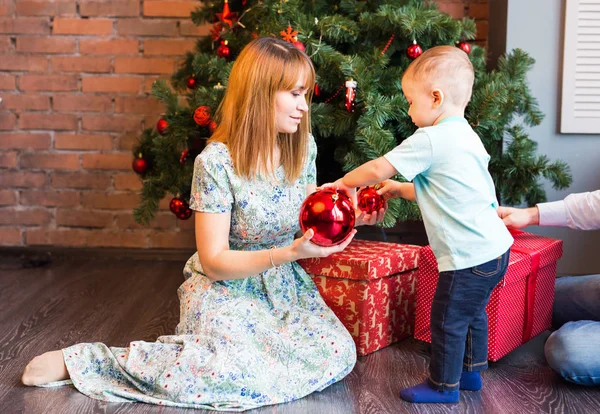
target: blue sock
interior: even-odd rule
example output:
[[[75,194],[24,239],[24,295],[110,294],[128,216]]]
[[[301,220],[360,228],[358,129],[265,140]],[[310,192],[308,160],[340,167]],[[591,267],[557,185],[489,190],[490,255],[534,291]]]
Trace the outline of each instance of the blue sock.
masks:
[[[482,386],[482,380],[481,375],[479,371],[465,371],[461,373],[460,384],[460,389],[462,390],[477,391],[481,390]]]
[[[458,402],[460,394],[458,390],[445,392],[432,389],[426,380],[425,382],[412,387],[400,391],[400,395],[403,400],[414,403],[454,403]]]

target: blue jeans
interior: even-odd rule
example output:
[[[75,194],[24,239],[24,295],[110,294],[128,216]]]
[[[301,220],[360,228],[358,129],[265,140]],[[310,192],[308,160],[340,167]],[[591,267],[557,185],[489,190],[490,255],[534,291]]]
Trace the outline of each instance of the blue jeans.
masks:
[[[553,369],[567,380],[580,385],[596,386],[600,385],[600,274],[598,275],[564,277],[556,279],[556,287],[553,314],[553,326],[558,329],[550,335],[545,345],[545,353],[548,363]]]
[[[490,261],[474,267],[452,271],[441,272],[439,278],[431,309],[431,353],[429,385],[438,391],[451,391],[458,390],[462,371],[481,371],[487,369],[488,333],[488,321],[485,309],[493,289],[503,278],[509,264],[509,250],[502,255]]]

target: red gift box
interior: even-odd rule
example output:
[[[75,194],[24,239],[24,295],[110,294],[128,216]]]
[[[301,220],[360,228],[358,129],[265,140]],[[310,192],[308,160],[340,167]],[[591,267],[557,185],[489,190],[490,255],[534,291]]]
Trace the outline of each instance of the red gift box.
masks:
[[[562,241],[519,231],[512,231],[515,242],[511,248],[509,266],[504,279],[494,288],[486,309],[488,316],[488,359],[493,362],[498,360],[519,346],[551,327],[557,261],[562,255]],[[419,275],[417,287],[417,304],[415,330],[415,338],[431,343],[430,328],[431,306],[438,278],[437,262],[430,246],[422,247],[419,264]]]
[[[414,325],[415,295],[416,280],[420,246],[360,240],[353,240],[345,250],[325,258],[306,259],[298,261],[312,277],[326,303],[344,324],[355,340],[358,355],[366,355],[412,335]]]

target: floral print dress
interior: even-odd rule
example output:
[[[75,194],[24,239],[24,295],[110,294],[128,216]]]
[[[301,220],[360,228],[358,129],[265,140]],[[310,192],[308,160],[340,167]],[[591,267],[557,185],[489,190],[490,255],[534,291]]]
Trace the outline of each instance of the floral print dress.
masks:
[[[204,276],[196,253],[188,261],[184,269],[185,281],[178,290],[181,317],[175,335],[159,337],[156,342],[135,341],[127,348],[108,347],[100,343],[77,344],[62,351],[73,384],[79,391],[93,398],[114,402],[136,401],[174,406],[222,410],[242,410],[291,401],[321,390],[345,377],[352,369],[356,360],[355,345],[347,330],[325,304],[311,279],[297,263],[287,263],[247,278],[212,282]],[[227,147],[221,143],[210,143],[196,159],[190,207],[202,212],[231,214],[229,245],[231,250],[258,250],[291,244],[297,231],[299,209],[306,196],[306,183],[316,183],[316,146],[311,136],[308,159],[301,177],[292,184],[286,184],[283,167],[275,171],[279,184],[266,180],[249,181],[236,176]]]

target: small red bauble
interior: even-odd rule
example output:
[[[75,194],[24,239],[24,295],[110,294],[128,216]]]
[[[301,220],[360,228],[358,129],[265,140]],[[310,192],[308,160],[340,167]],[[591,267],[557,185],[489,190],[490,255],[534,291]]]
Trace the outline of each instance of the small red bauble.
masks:
[[[176,216],[178,219],[185,220],[189,219],[192,215],[193,211],[188,207],[186,202],[186,207],[181,209],[177,215],[176,213]]]
[[[372,214],[373,212],[377,212],[384,207],[384,201],[382,196],[378,194],[376,189],[372,187],[365,187],[358,192],[357,197],[357,204],[359,209],[364,212],[368,214]]]
[[[216,122],[215,121],[211,121],[209,124],[209,130],[212,135],[218,126]]]
[[[321,246],[332,246],[342,243],[354,228],[355,218],[355,212],[350,198],[343,193],[331,188],[326,188],[315,192],[308,196],[301,206],[299,219],[301,228],[303,232],[313,229],[314,235],[310,241]]]
[[[170,210],[173,214],[177,215],[186,204],[184,201],[177,197],[176,197],[171,200],[171,201],[169,206]]]
[[[298,49],[303,52],[305,52],[305,47],[303,43],[296,40],[297,41],[292,42],[293,45]]]
[[[207,126],[210,124],[211,120],[211,112],[210,107],[206,106],[199,106],[195,111],[193,115],[194,120],[198,125],[203,126]]]
[[[220,45],[217,49],[217,55],[228,60],[229,60],[230,56],[230,49],[228,45],[228,41],[224,40],[226,41],[221,41]]]
[[[186,148],[181,154],[180,159],[179,161],[181,165],[184,165],[187,159],[188,159],[189,152]]]
[[[187,87],[190,89],[195,89],[197,85],[197,80],[193,77],[189,77],[187,81]]]
[[[132,163],[132,169],[138,174],[143,174],[147,171],[148,167],[148,163],[143,157],[142,159],[142,154],[140,153],[137,158],[134,159]]]
[[[466,53],[469,54],[471,50],[471,46],[468,42],[462,41],[460,42],[459,42],[457,46]]]
[[[414,40],[412,45],[410,45],[407,49],[407,56],[411,59],[413,60],[420,56],[423,52],[422,48],[417,44],[416,40]]]
[[[156,128],[159,134],[163,135],[168,127],[168,123],[165,119],[161,118],[157,123]]]

